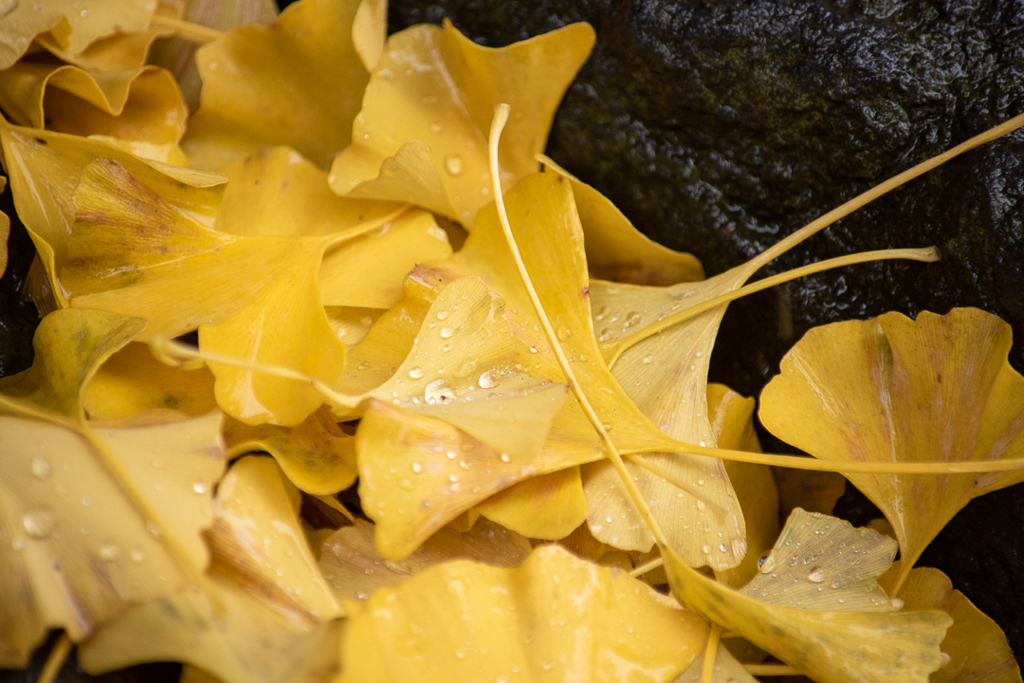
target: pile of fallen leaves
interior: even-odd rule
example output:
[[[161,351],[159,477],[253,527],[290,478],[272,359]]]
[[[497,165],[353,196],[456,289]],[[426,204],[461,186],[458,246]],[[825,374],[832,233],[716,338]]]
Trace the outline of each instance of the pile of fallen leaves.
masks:
[[[760,419],[771,432],[814,458],[762,454],[752,425],[755,401],[707,381],[708,361],[726,304],[739,296],[810,272],[884,258],[936,261],[931,248],[853,254],[745,285],[762,265],[874,198],[946,160],[1022,125],[1018,118],[853,200],[738,268],[705,280],[699,261],[646,240],[609,200],[542,155],[555,108],[595,43],[591,27],[578,23],[501,49],[483,48],[448,26],[416,26],[386,38],[383,0],[300,0],[266,26],[242,25],[222,34],[182,20],[183,7],[169,0],[22,0],[0,20],[0,143],[16,209],[38,250],[28,289],[41,314],[32,368],[0,383],[0,667],[22,668],[52,628],[62,630],[44,679],[76,643],[80,665],[94,673],[150,661],[184,661],[187,681],[751,681],[753,676],[803,674],[816,681],[1022,681],[1004,635],[936,570],[914,566],[923,549],[970,498],[1024,480],[1024,378],[1008,365],[1009,326],[974,308],[840,323],[812,330],[793,348],[760,398]],[[864,529],[830,516],[845,476],[886,514]],[[189,42],[206,42],[194,55],[203,87],[194,116],[187,113]],[[144,64],[154,39],[174,35],[159,59],[179,72]]]

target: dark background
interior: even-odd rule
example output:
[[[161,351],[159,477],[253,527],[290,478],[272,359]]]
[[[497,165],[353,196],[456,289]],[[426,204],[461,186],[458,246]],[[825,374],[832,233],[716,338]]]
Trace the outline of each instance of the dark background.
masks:
[[[611,198],[642,231],[669,246],[697,254],[710,276],[735,266],[825,212],[899,172],[1024,111],[1024,0],[967,0],[946,2],[765,0],[736,2],[635,0],[459,0],[428,2],[397,0],[390,10],[390,31],[447,18],[481,45],[500,46],[577,21],[590,21],[599,35],[595,52],[568,93],[555,121],[547,151],[555,160]],[[761,276],[858,250],[935,245],[944,259],[937,264],[875,263],[820,274],[731,304],[712,359],[711,378],[755,397],[774,373],[783,354],[812,326],[896,310],[912,316],[923,309],[943,313],[956,306],[979,306],[1011,322],[1017,340],[1024,334],[1024,134],[1017,132],[961,157],[866,207],[773,263]],[[943,569],[959,589],[1002,626],[1015,653],[1024,648],[1024,485],[975,499],[946,527],[918,563]],[[22,230],[13,226],[10,267],[0,282],[0,374],[11,374],[30,365],[34,308],[21,302],[20,290],[33,249]],[[852,488],[837,506],[837,513],[860,525],[880,515]],[[103,680],[176,680],[178,667],[163,665]],[[1024,369],[1024,346],[1018,341],[1010,354],[1014,368]],[[0,682],[35,680],[27,673],[0,672]],[[793,452],[761,430],[766,450]],[[70,662],[60,680],[78,679]],[[11,215],[9,191],[0,208]]]

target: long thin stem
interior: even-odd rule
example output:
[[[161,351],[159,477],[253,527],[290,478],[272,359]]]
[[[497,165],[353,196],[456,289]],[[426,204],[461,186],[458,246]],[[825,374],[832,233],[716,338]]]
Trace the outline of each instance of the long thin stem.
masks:
[[[709,637],[705,652],[702,669],[701,683],[713,683],[714,673],[714,669],[721,635],[724,629],[717,624],[712,624],[710,630]]]
[[[66,632],[62,632],[60,638],[49,652],[45,663],[35,683],[53,683],[59,674],[73,647],[72,642]]]
[[[151,22],[152,26],[173,29],[175,37],[197,44],[206,44],[218,39],[223,33],[215,29],[205,26],[168,17],[153,15]]]
[[[489,157],[492,185],[500,224],[521,278],[529,295],[533,307],[542,325],[549,344],[554,352],[571,390],[577,399],[587,418],[598,434],[606,449],[608,456],[653,536],[661,546],[668,546],[667,540],[629,473],[617,448],[603,428],[603,423],[581,388],[556,334],[544,310],[521,255],[518,245],[513,235],[503,200],[498,159],[498,149],[501,133],[509,117],[510,105],[502,103],[496,106],[489,137]]]
[[[664,561],[662,557],[657,557],[635,568],[630,572],[630,576],[637,578],[646,574],[664,565]]]
[[[746,296],[792,280],[835,268],[876,261],[901,259],[925,262],[933,262],[940,259],[934,247],[911,249],[906,248],[869,251],[847,255],[810,264],[769,277],[731,291],[681,310],[637,331],[629,336],[603,346],[611,351],[604,353],[610,367],[625,350],[639,342],[673,326],[720,306]]]

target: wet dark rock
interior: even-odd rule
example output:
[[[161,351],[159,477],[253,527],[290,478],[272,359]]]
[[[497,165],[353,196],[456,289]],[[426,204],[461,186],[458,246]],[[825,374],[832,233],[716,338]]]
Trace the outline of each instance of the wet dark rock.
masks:
[[[598,47],[565,98],[554,125],[548,152],[557,161],[610,197],[645,233],[670,246],[695,253],[711,275],[737,265],[813,219],[888,178],[1024,111],[1024,3],[1003,0],[903,1],[746,0],[724,4],[702,0],[540,0],[528,3],[499,0],[394,1],[390,30],[446,18],[479,43],[498,47],[576,21],[587,20],[597,29]],[[711,368],[712,379],[754,396],[776,371],[783,353],[812,326],[896,310],[912,316],[923,309],[943,313],[956,306],[980,306],[1012,323],[1016,340],[1010,362],[1024,370],[1024,133],[1018,132],[972,152],[907,185],[835,225],[765,269],[768,275],[816,260],[863,250],[936,245],[944,260],[935,264],[884,262],[825,273],[737,302],[725,317]],[[1024,535],[1020,524],[1024,487],[1015,487],[971,503],[934,543],[921,561],[941,567],[970,598],[1004,627],[1014,650],[1024,654]],[[851,499],[839,507],[864,516],[863,502]],[[779,451],[785,446],[769,437],[765,447]]]

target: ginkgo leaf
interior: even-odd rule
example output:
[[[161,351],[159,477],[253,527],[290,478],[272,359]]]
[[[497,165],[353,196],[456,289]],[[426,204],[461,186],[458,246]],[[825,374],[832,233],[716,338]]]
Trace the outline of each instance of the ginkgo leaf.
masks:
[[[352,38],[354,47],[368,73],[372,71],[379,61],[384,49],[387,36],[387,0],[361,0],[354,19],[352,29]]]
[[[214,392],[214,376],[204,367],[188,371],[156,361],[146,344],[133,342],[128,344],[108,358],[87,383],[81,398],[88,419],[105,421],[126,419],[146,410],[168,409],[195,416],[208,413],[217,407]]]
[[[0,526],[4,538],[0,550],[13,570],[4,582],[2,603],[10,607],[0,619],[4,665],[23,666],[32,647],[43,637],[46,626],[63,626],[76,641],[123,610],[128,604],[158,598],[174,591],[204,567],[209,557],[198,533],[210,523],[210,499],[205,494],[223,471],[224,455],[220,431],[221,416],[215,413],[187,422],[181,414],[119,427],[92,428],[84,424],[81,390],[100,364],[138,333],[145,321],[90,311],[58,311],[44,318],[34,338],[35,360],[30,370],[0,380],[0,430],[7,444],[0,472]],[[176,467],[164,470],[167,459],[173,459]]]
[[[554,545],[536,549],[518,569],[499,569],[463,560],[433,567],[393,588],[382,588],[365,603],[354,603],[342,640],[342,681],[469,681],[515,679],[518,672],[538,681],[588,680],[596,682],[621,680],[625,671],[634,680],[667,681],[686,668],[702,648],[709,628],[698,616],[684,610],[625,573],[597,567]]]
[[[151,47],[156,39],[173,33],[174,29],[155,20],[159,18],[177,20],[182,18],[182,7],[171,0],[158,0],[153,16],[154,21],[144,28],[137,31],[126,33],[116,33],[93,40],[84,50],[73,52],[66,49],[52,33],[44,33],[36,36],[36,42],[60,60],[88,70],[113,72],[137,69],[145,64]]]
[[[543,151],[555,111],[565,91],[594,46],[594,31],[588,24],[575,24],[500,49],[485,48],[464,37],[447,21],[442,28],[421,24],[391,36],[366,88],[362,107],[352,127],[352,144],[338,156],[331,167],[331,186],[338,194],[416,204],[469,225],[479,209],[491,201],[486,138],[495,104],[510,101],[515,112],[505,138],[508,143],[501,157],[504,187],[540,167],[533,155]]]
[[[325,306],[325,312],[331,325],[339,339],[345,344],[346,348],[350,351],[363,340],[376,320],[387,312],[382,309],[377,309],[343,306]],[[351,354],[348,360],[351,364]]]
[[[59,305],[67,306],[66,294],[56,281],[56,277],[66,258],[68,237],[75,219],[74,193],[83,171],[89,163],[98,158],[112,159],[122,165],[136,178],[148,184],[155,184],[170,179],[197,187],[211,188],[206,192],[189,194],[172,202],[191,217],[212,226],[221,190],[213,189],[224,183],[223,177],[184,168],[163,165],[138,158],[128,151],[108,142],[48,131],[10,126],[0,118],[0,142],[3,146],[5,167],[10,175],[11,189],[18,214],[33,240],[52,285],[52,291]]]
[[[757,464],[726,461],[725,468],[743,512],[746,533],[747,551],[738,567],[716,572],[717,579],[732,587],[742,586],[757,574],[759,557],[773,545],[780,532],[779,513],[779,497],[771,468]],[[754,427],[753,413],[757,402],[752,398],[745,398],[722,384],[709,383],[707,392],[709,417],[716,440],[721,448],[754,452],[762,452]]]
[[[922,311],[916,321],[894,312],[872,320],[842,322],[811,330],[781,361],[782,374],[772,380],[762,394],[761,420],[774,434],[817,457],[830,460],[887,462],[995,460],[1018,457],[1024,452],[1024,378],[1008,364],[1007,355],[1012,343],[1010,326],[995,316],[976,309],[955,309],[943,317]],[[882,510],[894,528],[901,547],[901,582],[925,547],[953,515],[972,498],[1024,480],[1024,471],[1010,471],[977,474],[927,475],[847,474],[847,478]]]
[[[53,40],[71,55],[82,51],[95,40],[116,33],[132,33],[142,31],[148,27],[157,5],[156,0],[143,0],[126,4],[117,0],[90,0],[76,4],[71,0],[39,0],[35,2],[14,2],[4,17],[3,25],[0,29],[0,70],[9,68],[25,53],[32,41],[37,35],[49,32]]]
[[[365,395],[327,397],[342,411],[360,406],[370,397],[388,401],[422,414],[438,417],[463,430],[516,461],[529,461],[540,448],[553,418],[565,399],[565,386],[544,374],[545,368],[533,367],[529,353],[513,334],[504,313],[505,305],[476,277],[466,277],[445,288],[434,302],[409,354],[386,382]],[[365,452],[375,454],[368,440]]]
[[[485,517],[530,538],[545,540],[559,540],[571,534],[586,518],[586,502],[583,492],[580,470],[577,466],[532,478],[517,484],[495,495],[477,506],[478,511]]]
[[[233,160],[239,160],[267,145],[288,145],[320,166],[326,166],[332,157],[350,143],[351,124],[358,110],[369,76],[353,46],[352,27],[359,0],[301,0],[287,7],[269,26],[238,26],[197,52],[196,58],[203,81],[200,107],[191,120],[183,145],[193,167],[216,169]]]
[[[272,458],[248,456],[236,462],[218,485],[215,503],[215,520],[207,535],[213,559],[209,574],[222,578],[272,606],[299,628],[308,629],[323,621],[344,615],[341,607],[317,566],[317,561],[305,538],[298,517],[301,501],[300,491],[288,482]]]
[[[419,263],[447,258],[452,252],[447,235],[428,211],[410,210],[366,235],[329,249],[324,257],[320,272],[322,295],[325,305],[371,308],[389,308],[401,298],[403,278]]]
[[[758,560],[759,572],[740,592],[771,605],[797,606],[811,610],[840,610],[866,612],[888,612],[896,609],[877,579],[891,566],[897,547],[893,540],[870,529],[857,529],[844,520],[796,508],[789,518],[771,552]]]
[[[471,560],[497,567],[516,567],[528,556],[532,548],[525,538],[499,525],[485,520],[479,521],[468,531],[461,533],[447,526],[438,531],[405,560],[398,562],[383,559],[374,544],[374,525],[357,519],[354,525],[339,529],[326,539],[321,548],[319,567],[339,600],[367,600],[377,589],[395,585],[435,565],[458,559]]]
[[[333,494],[352,485],[357,477],[355,438],[344,434],[323,410],[318,410],[296,427],[285,427],[274,425],[249,426],[231,419],[225,424],[224,435],[230,456],[258,450],[270,453],[291,482],[301,490],[313,494]]]
[[[690,567],[668,547],[661,547],[672,592],[685,605],[726,629],[736,633],[819,683],[861,683],[899,680],[925,683],[942,662],[939,645],[952,621],[945,613],[935,610],[907,612],[874,612],[844,611],[838,600],[850,592],[843,590],[830,591],[828,599],[833,609],[810,609],[788,605],[768,604],[711,580]],[[854,564],[846,564],[847,571],[860,573]]]
[[[242,159],[229,162],[218,170],[230,180],[218,210],[216,227],[219,231],[239,235],[292,236],[308,237],[333,235],[340,233],[356,236],[374,231],[394,220],[404,208],[401,204],[338,197],[329,188],[326,173],[296,151],[284,146],[261,148]]]
[[[98,135],[150,143],[154,145],[176,145],[184,132],[187,111],[172,75],[163,69],[150,66],[132,70],[112,72],[89,72],[75,66],[23,61],[0,73],[0,104],[15,123],[34,128],[44,128],[80,136]],[[184,156],[179,152],[174,161],[184,162]]]
[[[388,560],[401,560],[408,556],[434,533],[464,512],[515,483],[543,473],[545,466],[555,470],[566,468],[564,460],[542,451],[530,460],[514,459],[440,419],[404,410],[388,402],[372,398],[362,419],[356,437],[359,450],[359,495],[365,513],[376,522],[376,540],[379,551]]]
[[[319,300],[318,269],[329,238],[244,237],[219,233],[201,224],[164,197],[203,195],[212,191],[164,181],[158,194],[137,180],[115,161],[97,160],[85,170],[75,196],[78,213],[60,280],[75,306],[148,316],[149,323],[141,340],[160,334],[175,336],[198,327],[201,348],[223,356],[245,358],[264,363],[293,366],[331,384],[336,381],[344,365],[345,350],[330,326]],[[322,397],[306,383],[252,372],[232,365],[211,363],[219,406],[234,417],[252,425],[268,421],[289,425],[299,424],[322,403]]]
[[[945,683],[982,681],[994,683],[1020,683],[1022,679],[1020,670],[1003,632],[995,622],[983,613],[958,590],[954,590],[950,581],[941,571],[931,568],[916,568],[910,571],[898,595],[904,602],[904,610],[940,608],[954,619],[941,646],[945,663],[930,679],[931,683]]]
[[[229,683],[257,681],[269,683],[326,682],[338,669],[339,620],[321,618],[338,612],[338,605],[321,575],[299,524],[294,490],[284,481],[272,459],[247,457],[234,466],[219,486],[214,531],[208,538],[213,559],[208,575],[200,577],[184,590],[166,599],[133,608],[80,646],[78,659],[85,670],[95,673],[151,661],[178,661],[193,664]]]
[[[704,271],[699,261],[691,254],[674,251],[655,242],[636,229],[614,204],[594,188],[584,183],[547,157],[540,154],[540,159],[546,167],[570,180],[585,239],[586,252],[590,275],[594,278],[643,285],[669,286],[684,281],[704,280]]]

